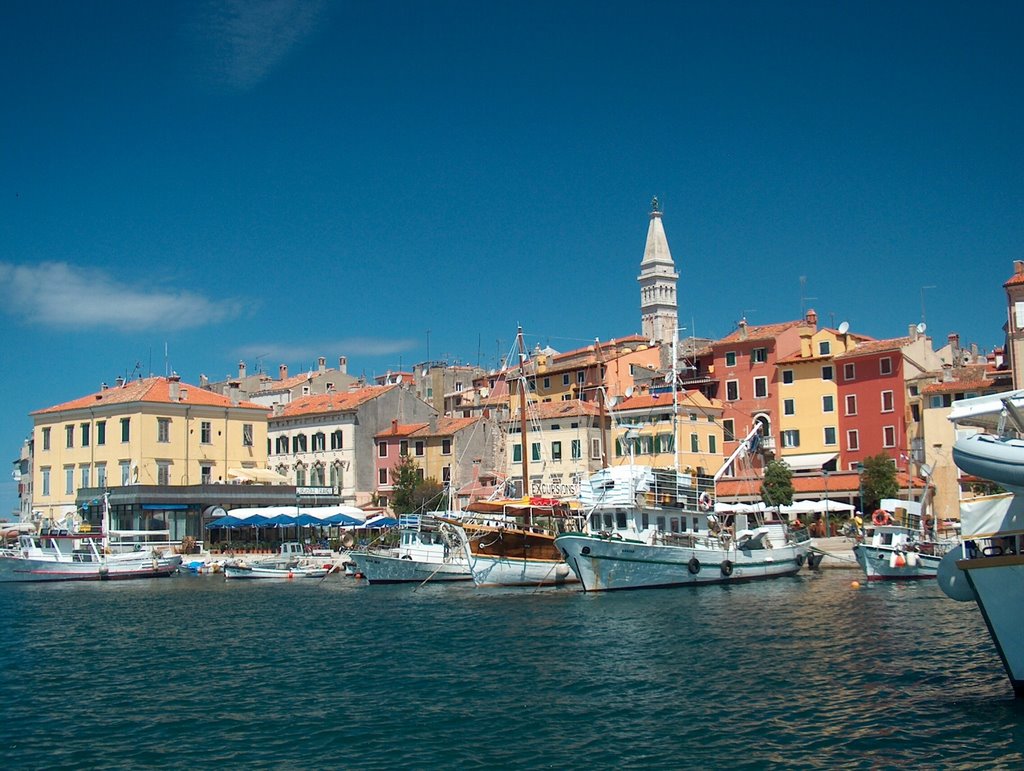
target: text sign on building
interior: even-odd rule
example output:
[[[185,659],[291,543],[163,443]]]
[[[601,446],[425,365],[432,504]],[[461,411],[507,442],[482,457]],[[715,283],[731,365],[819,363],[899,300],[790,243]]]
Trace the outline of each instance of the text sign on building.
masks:
[[[296,495],[304,497],[313,497],[328,496],[333,494],[333,488],[329,487],[310,487],[296,487]]]

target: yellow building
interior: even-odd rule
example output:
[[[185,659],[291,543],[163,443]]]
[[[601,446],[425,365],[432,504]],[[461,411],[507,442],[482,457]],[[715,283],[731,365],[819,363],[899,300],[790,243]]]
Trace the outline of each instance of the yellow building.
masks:
[[[614,450],[611,466],[632,463],[691,471],[712,476],[721,466],[724,461],[723,451],[722,402],[709,399],[698,391],[678,392],[675,400],[671,392],[653,394],[647,393],[632,396],[614,406],[613,442]]]
[[[782,438],[780,456],[794,471],[835,471],[840,448],[839,439],[840,410],[835,365],[832,357],[846,352],[851,342],[867,338],[826,328],[818,330],[812,325],[802,325],[799,329],[801,351],[777,362],[775,375],[778,398],[779,434]]]
[[[75,400],[33,412],[34,463],[32,508],[35,516],[58,521],[77,507],[79,490],[151,485],[172,487],[225,482],[247,470],[265,470],[267,463],[267,408],[182,383],[177,376],[145,378],[117,385]]]

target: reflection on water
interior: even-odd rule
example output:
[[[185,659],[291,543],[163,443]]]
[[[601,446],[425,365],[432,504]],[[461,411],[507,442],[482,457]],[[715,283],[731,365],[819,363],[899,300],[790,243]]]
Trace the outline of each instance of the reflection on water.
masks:
[[[571,590],[486,590],[464,585],[370,587],[345,579],[289,583],[225,582],[217,576],[187,576],[125,583],[0,586],[0,611],[7,623],[0,663],[6,768],[53,766],[121,768],[210,765],[257,768],[342,767],[752,767],[1023,766],[1022,705],[1015,700],[974,605],[949,602],[931,581],[852,588],[853,571],[832,571],[763,583],[610,594],[585,594]]]

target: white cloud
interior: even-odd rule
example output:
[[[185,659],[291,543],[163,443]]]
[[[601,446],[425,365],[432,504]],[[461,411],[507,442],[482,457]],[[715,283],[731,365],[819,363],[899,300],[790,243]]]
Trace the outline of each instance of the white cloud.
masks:
[[[285,343],[267,342],[249,344],[237,350],[238,355],[244,359],[265,358],[273,361],[294,362],[314,361],[320,356],[325,356],[329,361],[339,355],[372,357],[377,356],[388,356],[414,349],[419,343],[412,339],[391,339],[360,337],[354,337],[312,344],[292,345]]]
[[[253,88],[299,44],[309,36],[322,16],[326,3],[321,0],[229,0],[208,3],[196,20],[194,34],[199,47],[200,64],[206,77],[211,77],[216,84],[243,91]]]
[[[132,330],[155,328],[163,330],[193,328],[216,323],[238,316],[242,305],[236,300],[213,300],[192,292],[170,291],[132,286],[105,272],[56,261],[35,265],[17,265],[0,262],[0,306],[5,312],[33,325],[79,329],[110,328]]]

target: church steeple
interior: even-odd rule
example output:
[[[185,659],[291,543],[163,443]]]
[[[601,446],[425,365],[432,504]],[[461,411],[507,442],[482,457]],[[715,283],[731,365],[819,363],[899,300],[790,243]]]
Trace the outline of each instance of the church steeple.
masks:
[[[640,303],[643,335],[651,340],[668,344],[672,342],[678,323],[678,311],[676,294],[678,277],[668,244],[662,221],[662,212],[657,196],[653,200],[645,249],[638,281],[640,285]]]

